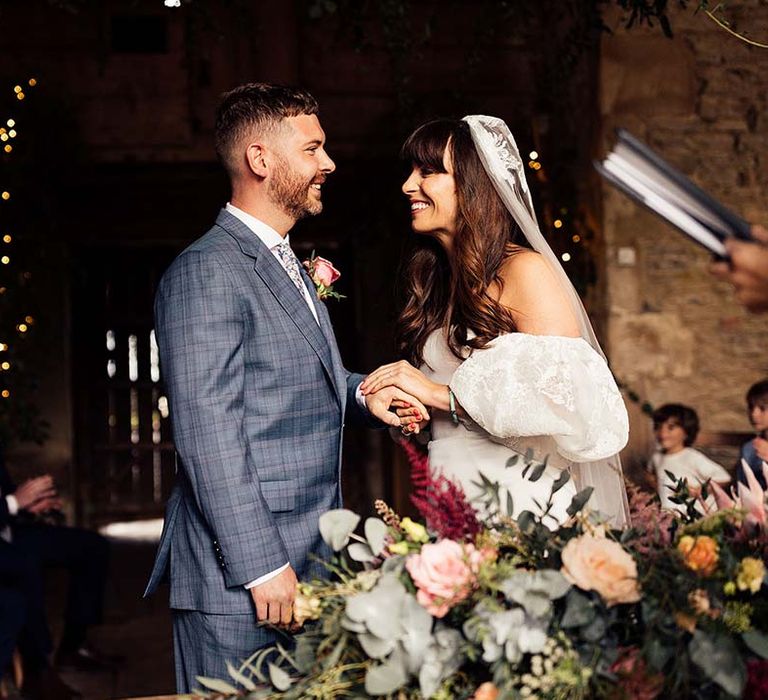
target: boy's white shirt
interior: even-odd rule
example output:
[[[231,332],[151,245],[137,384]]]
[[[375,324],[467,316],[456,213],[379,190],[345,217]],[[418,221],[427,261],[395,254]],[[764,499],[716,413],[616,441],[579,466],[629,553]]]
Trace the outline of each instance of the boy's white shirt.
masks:
[[[708,479],[721,483],[730,481],[731,475],[719,464],[692,447],[685,447],[679,452],[672,454],[666,454],[657,450],[650,459],[648,466],[648,471],[654,471],[657,477],[657,486],[662,508],[685,513],[685,507],[671,502],[672,491],[668,486],[674,486],[665,472],[670,471],[677,479],[685,478],[691,486],[698,486]],[[711,495],[706,504],[714,506],[714,500]]]

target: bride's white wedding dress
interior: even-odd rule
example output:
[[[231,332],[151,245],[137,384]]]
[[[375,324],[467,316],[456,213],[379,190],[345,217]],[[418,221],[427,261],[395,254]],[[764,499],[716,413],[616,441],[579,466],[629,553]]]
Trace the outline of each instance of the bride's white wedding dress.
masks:
[[[432,380],[450,386],[461,406],[469,417],[454,426],[448,413],[437,412],[432,416],[429,455],[431,469],[460,484],[470,500],[480,495],[480,472],[490,481],[499,483],[502,509],[506,510],[507,493],[511,496],[515,518],[524,510],[540,513],[539,504],[546,504],[553,483],[564,469],[570,470],[572,464],[604,460],[618,453],[627,442],[628,432],[627,412],[615,381],[604,359],[584,339],[516,333],[502,335],[463,361],[452,355],[443,331],[435,331],[425,343],[423,373]],[[548,466],[539,480],[532,482],[523,476],[523,459],[509,469],[505,465],[512,454],[524,455],[529,448],[537,461],[548,455]],[[567,518],[566,509],[576,491],[575,481],[571,480],[554,495],[552,515],[560,523]]]

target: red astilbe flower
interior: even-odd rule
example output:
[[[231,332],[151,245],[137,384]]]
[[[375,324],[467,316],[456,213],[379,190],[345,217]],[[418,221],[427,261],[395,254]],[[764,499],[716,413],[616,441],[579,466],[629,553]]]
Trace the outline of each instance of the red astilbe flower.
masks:
[[[632,544],[639,553],[645,555],[660,547],[668,547],[671,543],[671,534],[670,529],[674,521],[673,513],[661,509],[660,504],[654,495],[644,491],[634,484],[628,484],[627,489],[632,527],[637,531],[638,535]]]
[[[744,700],[762,700],[768,696],[768,661],[753,659],[747,662],[748,680],[743,696]]]
[[[636,647],[620,648],[618,658],[610,668],[610,672],[616,674],[618,682],[614,693],[609,696],[611,700],[656,700],[660,695],[663,689],[664,679],[662,675],[650,672],[649,668]]]
[[[472,541],[481,530],[481,526],[477,518],[476,511],[469,502],[462,488],[441,474],[435,476],[430,469],[427,453],[419,448],[410,441],[402,441],[401,445],[406,453],[411,469],[411,479],[415,490],[411,496],[411,501],[425,520],[428,527],[437,534],[439,538],[457,541]]]

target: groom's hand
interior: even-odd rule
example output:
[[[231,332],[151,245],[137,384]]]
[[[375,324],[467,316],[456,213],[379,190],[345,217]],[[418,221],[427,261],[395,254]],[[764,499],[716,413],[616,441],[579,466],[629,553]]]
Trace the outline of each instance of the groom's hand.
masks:
[[[401,419],[391,410],[407,404],[417,409],[424,420],[429,420],[429,414],[426,408],[419,400],[395,386],[389,386],[365,396],[366,406],[373,415],[385,424],[398,428],[401,426]]]
[[[296,592],[297,578],[293,569],[290,565],[286,570],[264,583],[249,589],[256,608],[258,622],[268,622],[275,625],[290,626],[293,616],[293,608]]]

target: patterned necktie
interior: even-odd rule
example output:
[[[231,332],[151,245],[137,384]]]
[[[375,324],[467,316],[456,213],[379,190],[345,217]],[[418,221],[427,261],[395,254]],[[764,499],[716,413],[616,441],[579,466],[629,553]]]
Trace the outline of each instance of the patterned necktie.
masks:
[[[305,288],[298,261],[290,246],[287,242],[284,241],[273,248],[283,265],[290,278],[303,295]]]

